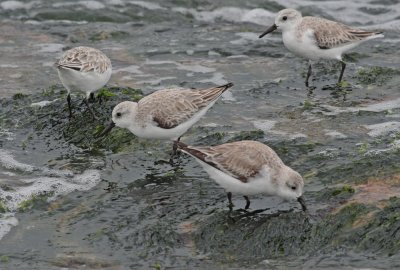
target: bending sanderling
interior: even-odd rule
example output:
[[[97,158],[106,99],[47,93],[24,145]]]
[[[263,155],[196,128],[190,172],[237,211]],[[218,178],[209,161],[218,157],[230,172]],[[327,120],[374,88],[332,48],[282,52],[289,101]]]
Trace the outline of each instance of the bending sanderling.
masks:
[[[189,146],[181,142],[176,141],[175,143],[179,149],[195,158],[209,175],[213,179],[228,192],[229,207],[232,208],[233,205],[231,200],[232,192],[244,195],[246,202],[245,210],[250,207],[250,201],[247,195],[259,194],[274,195],[279,196],[287,200],[297,200],[301,205],[304,212],[306,209],[306,205],[302,196],[303,192],[304,182],[300,174],[284,164],[275,152],[269,147],[257,141],[241,141],[208,147],[201,147]]]
[[[88,100],[93,91],[97,90],[105,85],[109,81],[112,71],[112,67],[110,59],[105,54],[98,50],[90,47],[76,47],[65,52],[61,59],[55,63],[61,81],[68,92],[67,99],[69,111],[69,116],[72,117],[71,100],[70,95],[71,91],[81,91],[87,93],[84,102],[95,119],[95,114],[89,105]]]
[[[311,61],[321,59],[336,59],[340,61],[342,65],[341,72],[337,83],[341,83],[346,64],[342,59],[342,54],[347,51],[355,47],[361,43],[368,40],[380,37],[385,37],[379,32],[373,32],[352,28],[343,24],[325,19],[316,17],[303,17],[299,11],[292,9],[284,9],[279,12],[275,19],[275,23],[262,34],[258,37],[260,38],[277,29],[281,29],[284,44],[290,51],[299,56],[306,58],[310,60],[308,71],[305,83],[308,87],[308,80],[311,74]]]
[[[141,99],[138,103],[129,101],[125,101],[118,104],[113,110],[111,124],[102,132],[101,136],[106,134],[115,126],[127,129],[138,137],[154,139],[166,139],[177,140],[207,112],[224,92],[234,84],[229,83],[228,84],[201,90],[190,89],[186,90],[176,89],[169,89],[159,90]]]

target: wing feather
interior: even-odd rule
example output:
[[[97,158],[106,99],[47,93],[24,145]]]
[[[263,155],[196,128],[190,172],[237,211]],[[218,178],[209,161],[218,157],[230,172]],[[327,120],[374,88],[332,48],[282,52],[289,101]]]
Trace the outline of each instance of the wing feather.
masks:
[[[139,118],[145,118],[151,115],[153,121],[160,127],[166,129],[171,129],[188,120],[205,107],[220,97],[222,93],[232,86],[234,84],[228,84],[226,85],[200,90],[196,90],[190,89],[186,90],[170,89],[160,90],[140,100],[138,104],[139,108]]]
[[[314,30],[314,37],[316,41],[317,46],[322,49],[329,49],[342,46],[351,43],[363,40],[371,36],[381,34],[377,32],[367,31],[359,29],[352,28],[348,26],[341,23],[328,20],[323,18],[313,17],[304,17],[301,22],[299,26],[299,30],[303,31],[306,29],[310,29]]]
[[[62,68],[67,68],[85,72],[95,71],[100,73],[104,73],[111,65],[111,62],[109,58],[100,51],[96,49],[89,47],[84,47],[76,47],[65,52],[61,59],[56,62],[56,66]]]
[[[251,178],[256,176],[265,165],[271,169],[276,170],[283,166],[283,162],[281,160],[273,150],[267,146],[259,142],[253,141],[240,141],[238,142],[228,143],[217,146],[207,147],[197,147],[185,145],[184,143],[176,142],[179,148],[191,155],[245,183],[249,181]]]

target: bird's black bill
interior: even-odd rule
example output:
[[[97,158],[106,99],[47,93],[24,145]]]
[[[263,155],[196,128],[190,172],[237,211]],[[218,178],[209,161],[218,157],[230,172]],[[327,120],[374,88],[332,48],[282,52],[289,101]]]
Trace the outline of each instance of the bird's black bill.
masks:
[[[301,204],[303,212],[304,211],[308,210],[307,209],[306,205],[305,204],[304,198],[301,196],[302,197],[298,197],[297,201]]]
[[[103,130],[99,136],[100,137],[102,137],[109,133],[115,126],[115,123],[113,122],[111,122],[108,127]]]
[[[277,28],[276,24],[273,24],[272,26],[268,28],[265,32],[260,35],[259,38],[261,38],[270,33],[276,30]]]

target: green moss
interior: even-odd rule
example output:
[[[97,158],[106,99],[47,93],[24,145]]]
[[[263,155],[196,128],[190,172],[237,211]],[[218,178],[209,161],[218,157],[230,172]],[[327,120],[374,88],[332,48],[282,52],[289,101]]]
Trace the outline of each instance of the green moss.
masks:
[[[133,101],[137,102],[138,101],[142,98],[143,98],[143,94],[141,90],[139,89],[129,88],[125,88],[121,90],[121,92],[122,94],[127,95],[131,97]]]
[[[17,93],[13,95],[13,100],[17,100],[25,98],[27,95],[21,93]]]
[[[153,267],[155,270],[161,270],[161,264],[158,262],[156,262]]]
[[[32,195],[31,198],[21,202],[18,204],[17,209],[20,212],[25,212],[31,209],[36,206],[44,204],[47,204],[47,199],[53,195],[54,195],[54,192],[45,192],[34,195]]]
[[[337,84],[338,86],[342,88],[346,88],[351,86],[350,83],[344,80],[343,80]]]
[[[56,94],[55,93],[56,86],[52,85],[54,86],[50,86],[48,89],[44,89],[42,92],[42,95],[48,97],[48,96],[52,96]]]
[[[384,67],[374,66],[376,67],[371,67],[359,69],[357,73],[356,77],[359,82],[363,84],[373,84],[382,85],[388,80],[396,76],[400,75],[400,70]]]
[[[0,262],[3,263],[8,263],[10,259],[9,256],[5,255],[1,255],[3,256],[0,256]]]
[[[231,142],[243,140],[258,140],[264,138],[264,132],[261,130],[252,130],[250,131],[242,131],[237,134],[234,134],[236,135],[227,142]]]
[[[138,102],[142,97],[143,99],[143,95],[139,94],[134,94],[136,95],[132,95],[132,100],[136,102]]]
[[[343,187],[336,189],[333,190],[331,194],[333,195],[331,196],[336,196],[342,194],[352,194],[356,191],[355,190],[352,186],[348,185],[344,185]]]
[[[367,152],[369,148],[369,144],[367,143],[363,143],[359,145],[358,144],[358,149],[357,149],[359,154],[365,154]]]
[[[2,200],[0,198],[0,213],[3,213],[8,212],[8,209]]]
[[[98,91],[97,96],[97,98],[101,98],[107,100],[111,97],[112,97],[116,96],[116,94],[112,92],[107,88],[102,88]]]
[[[303,109],[306,110],[310,110],[315,107],[315,104],[308,100],[305,100],[303,104]]]

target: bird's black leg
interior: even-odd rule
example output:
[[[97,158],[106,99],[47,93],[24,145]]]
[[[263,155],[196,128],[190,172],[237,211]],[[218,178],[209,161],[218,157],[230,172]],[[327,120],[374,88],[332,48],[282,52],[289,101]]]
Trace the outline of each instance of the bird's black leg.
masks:
[[[307,88],[309,86],[309,82],[308,82],[310,77],[312,73],[312,67],[310,62],[309,64],[308,71],[306,77],[305,84]]]
[[[93,92],[91,92],[89,96],[88,101],[92,103],[95,101],[95,96]]]
[[[228,206],[230,210],[231,212],[233,207],[234,206],[232,200],[232,194],[233,193],[229,192],[227,194],[229,205]]]
[[[245,210],[249,209],[250,205],[250,201],[248,197],[249,196],[244,196],[244,197],[246,201],[246,203]]]
[[[342,61],[341,60],[342,67],[338,81],[339,84],[342,80],[343,74],[346,67],[346,63]]]
[[[178,148],[176,143],[173,143],[172,153],[171,154],[170,159],[169,161],[171,165],[175,164],[173,162],[173,158],[177,155],[178,151],[177,153],[177,148]],[[177,140],[178,143],[180,140],[180,136]]]
[[[88,102],[87,98],[84,98],[83,102],[84,102],[87,107],[89,111],[92,115],[95,120],[98,120],[98,118],[95,114],[93,110],[90,106]]]
[[[69,118],[71,119],[73,115],[72,114],[71,99],[70,93],[68,93],[67,97],[67,101],[69,112]]]

